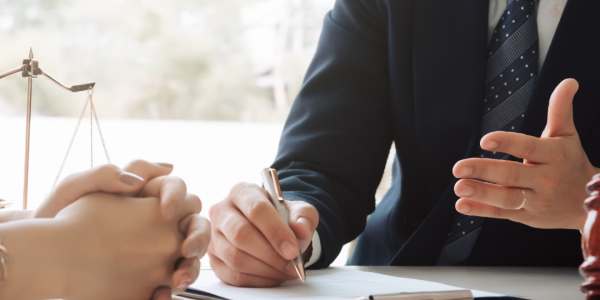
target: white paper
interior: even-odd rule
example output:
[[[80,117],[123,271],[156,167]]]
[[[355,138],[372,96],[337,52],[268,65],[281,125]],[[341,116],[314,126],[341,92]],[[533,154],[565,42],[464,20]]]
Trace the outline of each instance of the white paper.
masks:
[[[458,290],[463,288],[456,287],[434,282],[383,275],[375,273],[354,270],[334,269],[325,269],[321,270],[307,270],[307,284],[303,284],[300,280],[289,281],[278,287],[268,288],[243,288],[235,287],[222,283],[214,274],[212,270],[202,270],[197,281],[191,285],[190,289],[199,290],[233,300],[294,299],[336,300],[343,299],[355,299],[361,296],[407,292],[414,292]],[[473,296],[478,297],[501,297],[502,295],[473,290]]]

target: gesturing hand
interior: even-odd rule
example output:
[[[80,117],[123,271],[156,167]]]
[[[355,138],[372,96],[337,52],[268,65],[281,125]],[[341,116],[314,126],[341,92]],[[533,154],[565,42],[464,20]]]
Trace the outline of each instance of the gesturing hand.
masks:
[[[315,207],[303,201],[286,201],[290,212],[289,221],[290,229],[285,225],[274,206],[269,202],[266,192],[256,184],[240,183],[233,187],[226,199],[212,206],[209,213],[213,226],[212,239],[208,251],[211,266],[218,278],[226,283],[237,286],[251,286],[255,287],[276,286],[287,280],[297,279],[298,275],[290,261],[298,255],[298,246],[304,252],[309,245],[319,221],[318,213]]]
[[[457,211],[467,215],[507,219],[525,224],[533,227],[544,228],[582,229],[586,218],[583,202],[587,196],[585,192],[585,184],[599,171],[591,165],[582,146],[573,121],[572,101],[578,89],[578,82],[572,79],[566,79],[558,85],[551,97],[548,112],[548,121],[541,138],[510,132],[495,132],[487,134],[479,141],[484,150],[506,153],[524,159],[523,163],[490,159],[472,158],[459,161],[454,167],[453,172],[457,178],[463,178],[455,186],[455,192],[460,198],[456,204]],[[496,183],[494,184],[471,180],[474,178]]]

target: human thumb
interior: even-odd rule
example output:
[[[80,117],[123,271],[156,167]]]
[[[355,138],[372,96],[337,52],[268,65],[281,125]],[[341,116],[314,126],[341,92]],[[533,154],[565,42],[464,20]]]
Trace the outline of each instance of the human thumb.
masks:
[[[577,135],[573,119],[573,107],[572,103],[575,95],[579,88],[578,82],[574,79],[565,79],[558,85],[551,96],[548,111],[548,118],[546,127],[541,137],[571,136]]]
[[[319,215],[315,207],[308,203],[303,201],[286,201],[290,212],[289,219],[289,223],[290,227],[296,236],[300,244],[302,251],[304,251],[309,244],[319,222]]]

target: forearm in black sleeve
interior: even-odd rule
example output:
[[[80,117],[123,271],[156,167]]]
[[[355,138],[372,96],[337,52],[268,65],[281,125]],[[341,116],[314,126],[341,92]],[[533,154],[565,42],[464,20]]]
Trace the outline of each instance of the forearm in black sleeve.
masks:
[[[335,7],[325,18],[323,30],[317,51],[305,78],[304,84],[292,108],[283,132],[274,166],[278,171],[284,196],[287,200],[303,200],[317,207],[320,217],[318,229],[322,246],[321,258],[313,267],[326,267],[336,258],[344,244],[354,239],[364,230],[367,216],[375,209],[374,195],[381,178],[392,141],[386,30],[377,2],[372,0],[365,1],[350,0],[337,2]]]

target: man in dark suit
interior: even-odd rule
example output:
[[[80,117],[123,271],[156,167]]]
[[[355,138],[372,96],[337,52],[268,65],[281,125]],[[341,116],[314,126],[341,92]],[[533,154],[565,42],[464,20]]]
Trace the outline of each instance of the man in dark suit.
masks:
[[[370,265],[573,266],[581,264],[580,231],[586,218],[582,206],[585,186],[600,165],[600,125],[596,121],[600,106],[594,87],[600,81],[599,40],[592,37],[600,31],[600,24],[593,13],[600,10],[599,1],[558,0],[567,6],[550,6],[550,0],[338,0],[333,10],[326,16],[319,46],[285,126],[274,167],[278,170],[283,193],[290,207],[290,231],[282,222],[259,186],[247,184],[236,185],[227,198],[210,209],[214,237],[209,249],[212,267],[221,280],[239,286],[271,286],[296,277],[290,261],[300,248],[312,267],[327,267],[337,256],[344,244],[358,237],[357,247],[348,264]],[[396,148],[392,188],[376,208],[374,198],[393,141]]]

